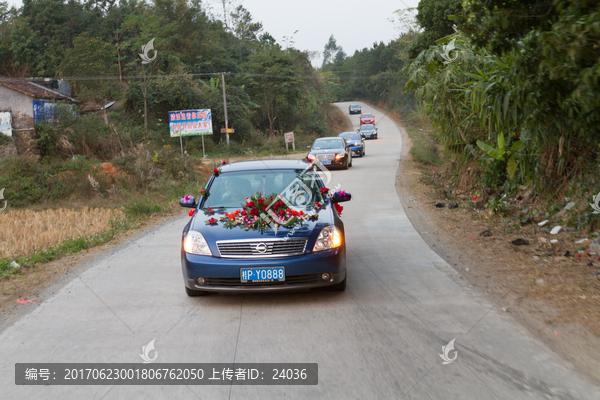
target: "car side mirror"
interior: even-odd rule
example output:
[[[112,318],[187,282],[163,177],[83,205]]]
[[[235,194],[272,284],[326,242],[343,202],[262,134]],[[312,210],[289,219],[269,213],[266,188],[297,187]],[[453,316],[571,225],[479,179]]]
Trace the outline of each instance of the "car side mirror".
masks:
[[[338,203],[343,202],[350,201],[352,197],[351,194],[344,191],[337,191],[339,192],[335,192],[331,198],[332,203]]]
[[[190,208],[196,208],[196,206],[197,206],[195,197],[193,196],[186,195],[185,197],[181,198],[179,203],[181,207]]]
[[[307,146],[307,150],[308,148],[310,150],[312,146]]]

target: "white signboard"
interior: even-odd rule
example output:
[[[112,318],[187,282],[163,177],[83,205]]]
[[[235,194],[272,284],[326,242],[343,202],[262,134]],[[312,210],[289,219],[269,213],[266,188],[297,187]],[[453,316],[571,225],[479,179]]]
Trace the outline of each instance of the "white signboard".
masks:
[[[293,150],[295,150],[294,132],[289,132],[284,134],[286,149],[287,152],[289,150],[288,145],[288,143],[292,143]]]
[[[12,136],[11,114],[10,112],[0,112],[0,133],[8,136]]]

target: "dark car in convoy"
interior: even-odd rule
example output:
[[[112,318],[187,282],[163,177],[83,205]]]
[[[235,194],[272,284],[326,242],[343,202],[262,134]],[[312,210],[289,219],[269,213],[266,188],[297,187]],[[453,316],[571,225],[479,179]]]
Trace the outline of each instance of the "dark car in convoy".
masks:
[[[349,114],[360,114],[361,112],[361,106],[356,104],[353,104],[349,106]]]
[[[373,116],[374,115],[369,113],[365,113],[360,115],[360,123],[361,125],[366,124],[375,124],[375,117]]]
[[[352,151],[347,143],[343,138],[337,137],[327,137],[316,139],[312,146],[308,146],[310,151],[307,157],[311,162],[317,160],[326,167],[342,167],[343,169],[347,169],[352,166]]]
[[[197,205],[194,197],[190,196],[181,199],[180,205],[194,209],[192,217],[183,230],[181,260],[186,293],[190,296],[201,296],[214,292],[271,292],[325,287],[333,291],[344,291],[346,286],[346,254],[344,225],[337,210],[339,202],[350,200],[351,196],[344,192],[328,193],[314,165],[300,160],[253,160],[223,165],[210,179]]]
[[[377,139],[377,135],[378,131],[374,124],[364,124],[360,126],[360,127],[357,131],[362,137],[370,139],[372,138]]]
[[[357,132],[343,132],[338,135],[338,137],[342,137],[346,141],[352,152],[360,157],[365,157],[365,143],[363,137]]]

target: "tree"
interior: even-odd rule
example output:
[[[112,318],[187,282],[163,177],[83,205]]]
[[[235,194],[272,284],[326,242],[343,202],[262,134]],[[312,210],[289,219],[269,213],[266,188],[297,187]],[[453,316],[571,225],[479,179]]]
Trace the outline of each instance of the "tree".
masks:
[[[250,56],[246,65],[247,71],[255,75],[247,78],[248,83],[254,92],[255,98],[259,101],[262,112],[267,118],[269,126],[268,132],[271,137],[274,135],[275,127],[275,121],[281,114],[278,113],[280,106],[300,96],[299,88],[301,81],[297,75],[294,64],[294,60],[290,53],[282,50],[278,44],[273,44],[266,42],[259,48],[257,53]]]
[[[243,42],[250,41],[258,41],[260,33],[263,29],[262,23],[258,22],[253,22],[251,13],[240,4],[231,15],[231,25],[233,33]]]
[[[323,53],[323,59],[322,68],[325,68],[327,65],[336,61],[342,60],[346,58],[346,54],[344,52],[342,47],[337,45],[336,39],[331,35],[327,44],[325,45]]]
[[[415,58],[420,52],[429,48],[429,46],[434,45],[436,40],[454,33],[453,27],[455,23],[449,18],[462,12],[462,0],[421,0],[417,8],[418,12],[416,16],[417,21],[424,31],[413,45],[409,51],[410,58]]]
[[[101,78],[104,77],[115,75],[117,64],[117,56],[115,47],[110,43],[94,37],[85,32],[75,38],[73,44],[73,48],[67,50],[61,68],[64,77],[95,77],[99,80],[89,80],[75,81],[74,87],[79,93],[80,100],[92,100],[99,103],[108,98],[111,98],[116,95],[116,89],[113,82]]]

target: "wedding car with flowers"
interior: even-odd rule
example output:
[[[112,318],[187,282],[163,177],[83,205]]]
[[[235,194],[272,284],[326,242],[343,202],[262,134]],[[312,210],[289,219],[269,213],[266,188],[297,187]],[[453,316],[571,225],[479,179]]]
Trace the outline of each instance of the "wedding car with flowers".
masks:
[[[346,286],[346,250],[344,226],[340,217],[343,208],[339,203],[350,200],[351,194],[341,191],[334,192],[326,188],[321,176],[325,170],[320,164],[296,160],[256,160],[224,164],[213,170],[213,174],[197,202],[194,196],[187,195],[180,200],[180,206],[192,208],[189,221],[183,230],[181,260],[186,293],[190,296],[201,296],[214,292],[271,292],[325,287],[333,291],[344,291]]]

